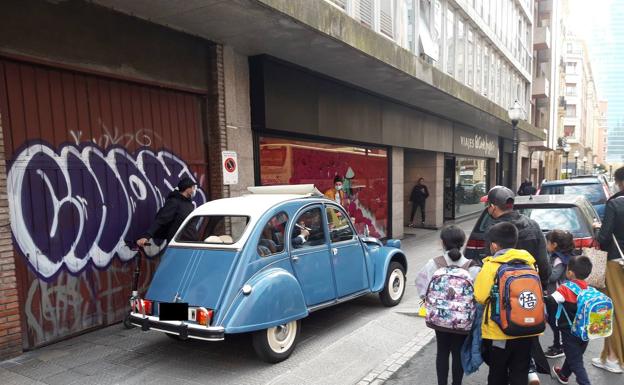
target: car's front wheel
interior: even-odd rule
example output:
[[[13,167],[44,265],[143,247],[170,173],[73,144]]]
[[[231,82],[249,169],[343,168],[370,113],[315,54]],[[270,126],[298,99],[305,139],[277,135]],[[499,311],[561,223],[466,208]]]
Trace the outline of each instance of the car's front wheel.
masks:
[[[395,306],[400,303],[405,291],[405,286],[406,279],[404,266],[398,262],[391,262],[389,266],[384,287],[380,294],[380,299],[383,305],[389,307]]]
[[[288,358],[294,350],[296,345],[300,330],[300,321],[291,321],[291,322],[264,330],[258,331],[253,334],[253,347],[259,357],[263,360],[270,363],[278,363]]]

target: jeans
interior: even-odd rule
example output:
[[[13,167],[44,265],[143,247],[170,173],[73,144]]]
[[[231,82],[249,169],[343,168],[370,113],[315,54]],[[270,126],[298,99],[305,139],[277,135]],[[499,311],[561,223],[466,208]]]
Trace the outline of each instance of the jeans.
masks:
[[[487,345],[489,350],[488,355],[489,374],[487,385],[526,385],[529,371],[529,363],[531,359],[531,350],[532,342],[531,338],[517,338],[515,339],[506,340],[505,348],[503,349],[491,345],[491,341],[487,341]]]
[[[561,333],[563,341],[563,349],[566,357],[563,365],[561,369],[561,375],[568,377],[574,372],[578,384],[583,385],[590,385],[590,381],[589,379],[583,363],[583,355],[588,345],[588,341],[583,341],[579,338],[571,334],[570,329],[565,328],[561,329]]]
[[[561,333],[557,325],[556,318],[556,314],[557,308],[556,304],[554,305],[547,305],[547,309],[548,317],[547,321],[553,332],[553,346],[558,347],[556,348],[561,348],[562,345],[561,340]]]
[[[416,213],[417,208],[420,207],[421,213],[422,222],[425,222],[425,200],[421,201],[418,201],[412,202],[412,209],[410,219],[412,224],[413,222],[414,224],[414,217]]]
[[[449,358],[449,354],[452,355],[452,385],[461,385],[464,372],[461,361],[461,348],[467,336],[459,334],[445,332],[439,331],[435,331],[436,335],[437,348],[436,363],[436,369],[438,381],[438,385],[448,385]]]

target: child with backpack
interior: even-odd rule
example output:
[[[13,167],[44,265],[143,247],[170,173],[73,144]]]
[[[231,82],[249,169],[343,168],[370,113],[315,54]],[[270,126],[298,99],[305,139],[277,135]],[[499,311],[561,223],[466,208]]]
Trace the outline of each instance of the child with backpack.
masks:
[[[464,257],[460,251],[464,244],[466,237],[464,231],[459,227],[453,225],[442,228],[440,235],[445,255],[431,259],[419,272],[416,279],[416,287],[421,298],[425,302],[427,326],[435,330],[437,345],[436,368],[438,385],[448,385],[449,355],[452,355],[452,385],[462,385],[463,371],[460,354],[463,343],[470,331],[474,319],[476,308],[474,297],[473,279],[481,269],[470,260]]]
[[[484,258],[482,268],[475,281],[475,300],[485,306],[481,328],[484,347],[483,359],[489,365],[488,384],[493,385],[509,384],[514,385],[526,385],[531,357],[532,337],[540,335],[545,330],[545,320],[543,294],[540,278],[534,266],[537,261],[527,251],[515,249],[518,238],[518,229],[510,222],[501,222],[491,227],[486,234],[486,239],[489,243],[492,256]]]
[[[566,275],[568,280],[550,295],[545,298],[546,302],[550,304],[556,304],[557,308],[556,317],[563,342],[563,349],[566,357],[562,367],[553,366],[552,371],[560,384],[568,384],[570,375],[574,372],[578,385],[589,385],[590,381],[583,363],[583,355],[590,339],[609,336],[612,330],[613,304],[607,296],[588,285],[584,280],[591,274],[592,264],[588,257],[582,255],[573,257],[569,260]]]
[[[546,248],[550,255],[552,267],[551,274],[548,280],[548,285],[546,289],[547,294],[552,294],[566,279],[566,273],[568,262],[572,256],[575,248],[573,236],[570,232],[563,230],[552,230],[546,234]],[[553,332],[553,345],[549,347],[544,353],[547,358],[558,358],[564,355],[561,339],[561,334],[557,327],[555,317],[556,309],[556,305],[546,303],[548,316],[548,322]]]

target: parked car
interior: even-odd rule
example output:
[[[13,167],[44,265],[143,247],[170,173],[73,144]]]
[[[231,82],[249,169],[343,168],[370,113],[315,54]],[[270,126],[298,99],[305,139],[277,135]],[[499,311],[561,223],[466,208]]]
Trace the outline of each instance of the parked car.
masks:
[[[586,197],[595,208],[599,215],[601,220],[604,218],[605,206],[607,200],[612,194],[611,189],[605,179],[594,176],[582,176],[571,179],[547,181],[543,183],[538,191],[538,195],[551,195],[555,194],[578,195],[582,195]]]
[[[540,225],[541,230],[545,233],[551,230],[558,229],[570,231],[573,235],[576,248],[591,247],[593,243],[593,222],[601,222],[595,209],[584,196],[576,195],[537,195],[535,196],[519,196],[515,198],[514,209],[534,220]],[[487,210],[484,210],[474,226],[465,248],[465,254],[466,258],[481,260],[490,253],[486,249],[485,232],[490,226],[493,219],[487,214]]]
[[[253,332],[253,346],[260,358],[273,363],[287,359],[294,350],[301,327],[300,321],[313,311],[376,292],[385,306],[396,306],[401,300],[405,290],[407,260],[398,240],[388,240],[385,245],[377,239],[356,233],[348,215],[338,204],[325,198],[311,185],[251,187],[252,194],[208,202],[194,210],[183,224],[165,252],[144,298],[135,301],[129,321],[145,330],[156,330],[178,339],[190,338],[208,341],[221,341],[229,334]]]

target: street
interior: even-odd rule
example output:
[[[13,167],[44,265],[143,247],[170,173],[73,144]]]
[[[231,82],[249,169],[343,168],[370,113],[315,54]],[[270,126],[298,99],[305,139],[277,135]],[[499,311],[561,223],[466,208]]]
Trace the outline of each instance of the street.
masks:
[[[229,336],[223,342],[211,343],[192,340],[176,341],[159,332],[143,332],[138,329],[127,330],[120,324],[98,330],[30,352],[0,364],[0,376],[4,385],[21,384],[140,384],[144,383],[159,384],[356,384],[425,329],[424,320],[414,315],[418,305],[413,278],[416,272],[428,259],[441,253],[437,231],[416,229],[401,243],[408,257],[408,285],[401,304],[393,308],[382,307],[377,295],[369,295],[344,304],[315,312],[302,321],[302,334],[295,352],[288,360],[276,365],[270,365],[260,361],[254,353],[249,335]],[[471,230],[474,219],[459,223],[467,233]]]

